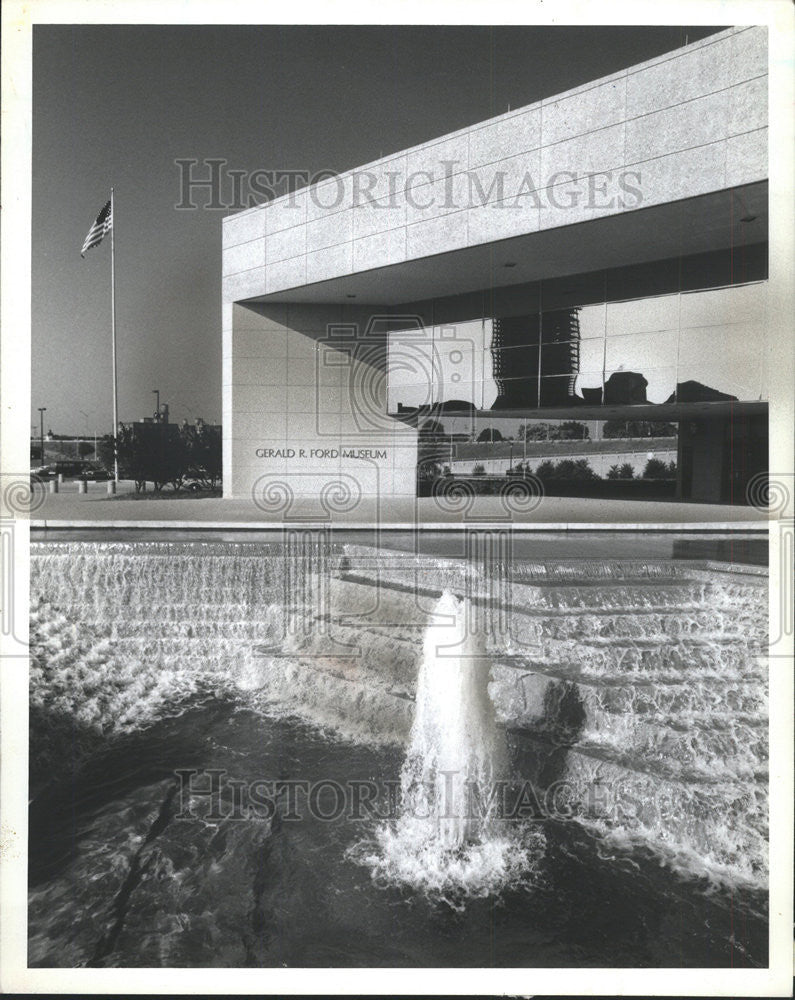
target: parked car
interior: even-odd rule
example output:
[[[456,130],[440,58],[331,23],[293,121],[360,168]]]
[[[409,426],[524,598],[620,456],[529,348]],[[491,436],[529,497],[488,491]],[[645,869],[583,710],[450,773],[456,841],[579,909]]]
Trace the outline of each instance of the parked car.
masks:
[[[97,463],[88,461],[59,461],[30,470],[31,479],[36,478],[41,481],[56,479],[61,474],[65,480],[78,480],[85,479],[89,481],[104,481],[113,477]]]
[[[93,462],[86,462],[83,469],[76,478],[84,478],[90,481],[106,481],[112,479],[113,475],[97,463]]]
[[[31,480],[35,480],[44,481],[55,478],[57,474],[54,465],[46,465],[39,467],[31,468],[30,472]]]

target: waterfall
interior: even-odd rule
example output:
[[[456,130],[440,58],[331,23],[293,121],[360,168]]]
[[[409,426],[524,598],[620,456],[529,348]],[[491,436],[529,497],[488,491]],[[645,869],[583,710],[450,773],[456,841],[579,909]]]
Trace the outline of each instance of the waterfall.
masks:
[[[522,828],[502,817],[500,792],[507,780],[507,748],[504,728],[499,727],[488,690],[491,664],[483,631],[470,633],[471,605],[446,590],[434,608],[433,619],[426,629],[416,691],[416,709],[401,777],[400,811],[397,820],[380,826],[373,841],[355,845],[353,859],[370,866],[376,881],[411,886],[458,907],[462,897],[491,895],[504,887],[528,880],[544,847],[543,833],[526,825]]]
[[[381,827],[367,855],[378,878],[480,892],[510,880],[521,868],[518,834],[508,821],[480,808],[503,776],[529,783],[541,798],[563,780],[571,796],[572,818],[606,845],[651,851],[680,873],[734,885],[765,886],[768,878],[767,580],[752,567],[634,560],[516,562],[498,580],[501,596],[493,599],[493,582],[474,565],[348,546],[344,571],[334,565],[342,549],[314,551],[277,542],[79,542],[31,544],[30,699],[43,775],[76,753],[182,710],[192,697],[212,691],[271,717],[294,716],[347,741],[407,748],[402,777],[400,821]],[[503,733],[509,729],[513,774],[506,775]],[[473,606],[457,601],[446,589],[473,594]],[[422,851],[431,865],[426,876],[418,875]],[[489,621],[473,625],[489,606]]]

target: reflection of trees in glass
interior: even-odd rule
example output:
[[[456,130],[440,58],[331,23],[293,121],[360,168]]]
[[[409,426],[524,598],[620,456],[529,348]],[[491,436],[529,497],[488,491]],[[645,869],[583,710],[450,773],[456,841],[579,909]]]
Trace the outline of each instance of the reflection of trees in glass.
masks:
[[[585,440],[589,438],[589,430],[586,424],[578,421],[569,420],[561,423],[558,428],[560,440]]]
[[[519,440],[535,441],[548,439],[549,429],[550,425],[546,423],[534,423],[530,424],[523,424],[519,427],[517,436]]]
[[[586,459],[564,459],[556,463],[548,459],[541,463],[536,470],[535,475],[543,481],[548,480],[596,480],[600,478],[590,465]]]
[[[438,462],[431,460],[425,460],[418,463],[418,478],[422,481],[431,481],[439,477],[442,472],[442,467]]]
[[[737,397],[717,390],[694,380],[689,380],[677,383],[675,392],[667,399],[665,403],[684,402],[702,402],[737,401]]]
[[[451,440],[441,422],[432,418],[426,420],[419,429],[418,438],[418,477],[420,481],[425,482],[435,479],[441,474],[441,461],[450,456],[452,446]]]
[[[661,437],[672,437],[677,435],[677,428],[674,423],[661,421],[630,421],[608,420],[603,423],[602,433],[603,437],[611,439],[622,438]]]
[[[604,402],[611,405],[622,404],[635,404],[647,402],[646,390],[649,382],[640,372],[622,371],[613,372],[604,384]]]
[[[587,440],[591,436],[586,424],[579,421],[570,420],[557,423],[536,422],[520,425],[518,433],[519,440],[535,441],[544,440]]]
[[[491,427],[487,427],[481,431],[477,438],[477,442],[499,442],[504,440],[503,436],[498,429]]]
[[[615,464],[610,467],[607,474],[607,479],[614,480],[619,480],[634,479],[634,470],[632,464],[627,462],[622,464]]]
[[[676,466],[675,462],[668,463],[656,458],[652,458],[647,461],[641,476],[646,479],[668,479],[676,477]]]

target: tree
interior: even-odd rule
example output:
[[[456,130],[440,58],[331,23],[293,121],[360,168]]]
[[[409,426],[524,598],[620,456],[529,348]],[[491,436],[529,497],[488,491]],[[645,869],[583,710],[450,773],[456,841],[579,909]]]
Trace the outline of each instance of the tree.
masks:
[[[418,465],[418,476],[420,480],[426,482],[434,480],[440,476],[441,472],[441,467],[439,463],[432,461],[420,461]]]
[[[557,463],[547,460],[541,463],[536,471],[536,476],[542,480],[595,480],[600,478],[585,459],[574,460],[570,459],[564,459]]]
[[[626,480],[634,478],[634,471],[633,466],[628,461],[620,465],[616,464],[611,466],[607,474],[607,478],[611,480]]]
[[[555,464],[550,460],[546,460],[541,462],[536,470],[536,476],[543,481],[544,480],[555,478]]]
[[[520,425],[517,436],[519,440],[536,441],[549,439],[550,435],[550,425],[545,422],[534,422]]]
[[[202,421],[193,426],[185,425],[180,432],[187,455],[186,475],[202,483],[209,489],[214,489],[222,476],[222,452],[221,427],[211,426]]]
[[[172,484],[175,490],[181,486],[188,469],[188,450],[186,441],[174,425],[149,423],[121,425],[117,434],[119,473],[122,478],[135,480],[139,488],[148,481],[152,482],[157,492],[167,484]],[[114,448],[112,435],[105,435],[98,444],[99,461],[111,473],[114,468]]]
[[[485,465],[478,463],[473,468],[472,476],[483,476],[486,474]]]
[[[126,479],[133,479],[137,483],[142,483],[151,478],[148,474],[148,457],[142,441],[136,438],[130,425],[121,425],[117,433],[118,461],[120,477]],[[112,474],[114,470],[114,441],[112,435],[108,434],[99,439],[97,447],[98,460],[107,472]]]
[[[589,430],[586,424],[579,421],[571,420],[562,422],[558,429],[559,438],[562,440],[585,440],[589,438]]]
[[[650,458],[647,462],[642,475],[644,479],[667,479],[675,475],[675,466],[672,462],[670,466],[661,460],[656,458]],[[671,470],[671,465],[673,468],[673,474]]]
[[[477,438],[477,442],[499,442],[504,440],[502,434],[497,428],[488,427],[483,429]]]
[[[570,478],[580,480],[595,480],[600,478],[592,468],[586,459],[579,459],[572,462],[571,460],[564,460],[559,463],[559,469],[561,472],[560,478]],[[565,466],[565,475],[562,473]]]
[[[676,436],[677,430],[675,423],[660,421],[630,421],[608,420],[603,424],[603,438],[667,437]]]

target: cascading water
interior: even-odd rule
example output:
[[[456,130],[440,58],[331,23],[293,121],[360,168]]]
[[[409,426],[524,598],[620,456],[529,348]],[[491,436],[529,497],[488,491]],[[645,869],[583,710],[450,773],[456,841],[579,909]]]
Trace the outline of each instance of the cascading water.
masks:
[[[500,816],[500,789],[507,779],[507,748],[504,728],[499,726],[488,690],[491,663],[483,631],[469,632],[471,605],[445,590],[434,609],[433,620],[426,629],[416,691],[416,710],[401,776],[400,814],[397,821],[380,826],[373,842],[358,844],[351,853],[356,860],[371,867],[375,881],[412,886],[457,906],[461,896],[484,896],[529,879],[543,850],[543,833],[511,824]]]
[[[767,877],[767,665],[758,653],[764,646],[766,623],[763,577],[662,562],[555,562],[515,565],[503,598],[508,628],[466,637],[462,610],[448,594],[442,612],[415,596],[416,587],[473,589],[482,605],[487,596],[465,566],[441,560],[402,564],[391,555],[377,569],[339,575],[327,569],[343,550],[296,553],[276,544],[112,543],[34,544],[31,571],[31,708],[37,731],[36,769],[43,777],[79,745],[86,752],[180,710],[196,693],[226,692],[269,717],[299,717],[329,733],[360,744],[409,746],[403,798],[414,795],[417,815],[429,811],[416,770],[426,764],[442,771],[493,767],[505,751],[494,735],[511,729],[511,745],[522,744],[513,769],[540,790],[563,778],[574,794],[577,820],[606,842],[649,848],[680,872],[734,885],[763,886]],[[476,818],[443,817],[437,845],[477,839]],[[614,797],[608,815],[591,808],[592,789],[608,784]],[[471,735],[480,757],[460,759],[463,739]],[[484,816],[500,840],[509,825]],[[491,673],[490,694],[501,728],[495,730],[486,689]],[[367,568],[372,554],[347,548]],[[462,655],[450,655],[463,642],[468,644]]]
[[[29,962],[40,967],[87,963],[188,966],[206,964],[208,940],[219,941],[218,962],[233,965],[451,964],[552,966],[569,963],[716,966],[767,963],[767,745],[766,578],[751,567],[636,559],[516,561],[487,577],[471,562],[411,556],[345,544],[98,542],[34,543],[31,564],[31,875]],[[281,776],[325,787],[321,813],[334,812],[330,783],[378,788],[372,803],[349,796],[340,820],[222,822],[219,827],[173,819],[175,770],[194,766],[222,771],[246,786]],[[528,786],[539,804],[514,821],[517,791]],[[509,779],[504,802],[490,797],[501,779]],[[447,919],[440,900],[462,911]],[[471,606],[446,591],[472,594]],[[384,798],[400,791],[399,810]],[[413,919],[395,920],[398,905]]]

